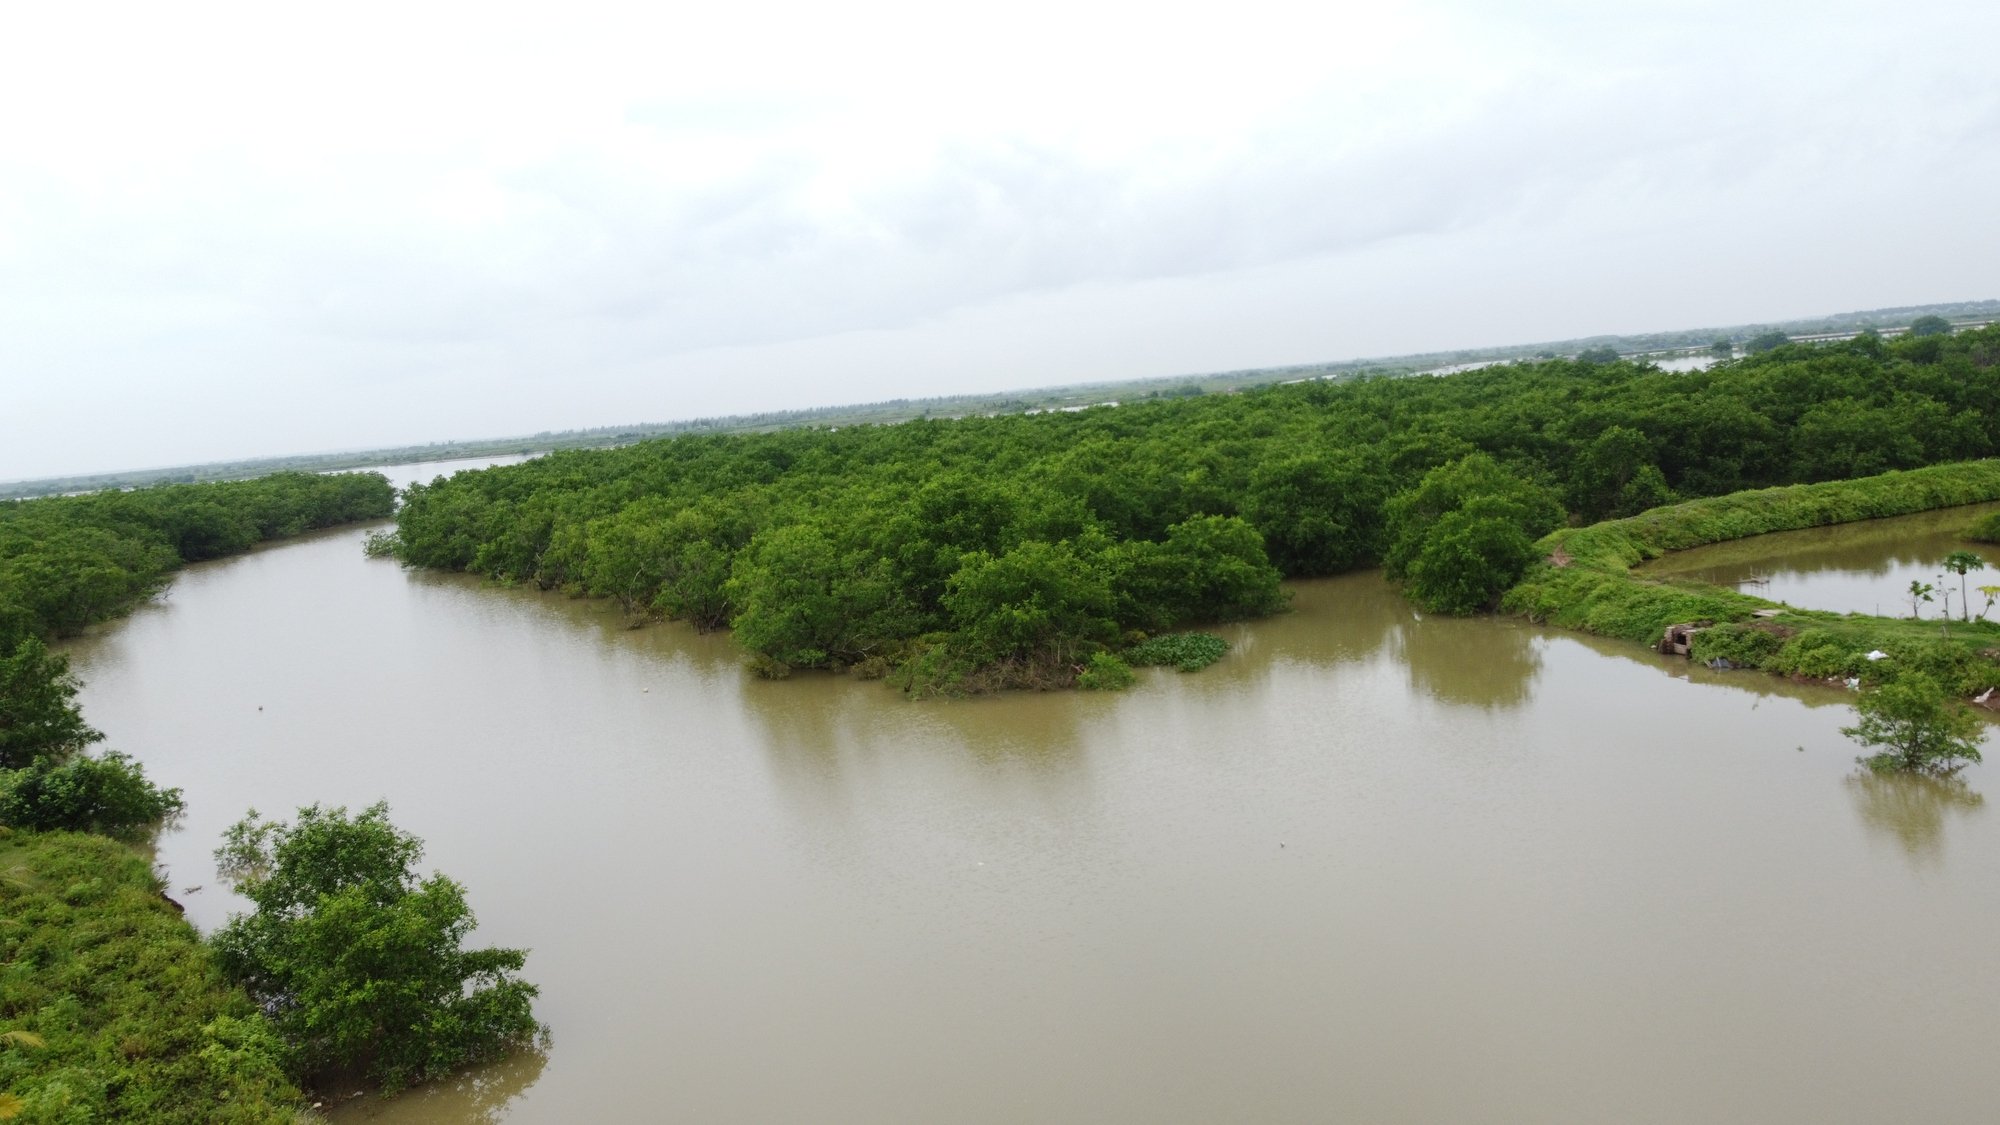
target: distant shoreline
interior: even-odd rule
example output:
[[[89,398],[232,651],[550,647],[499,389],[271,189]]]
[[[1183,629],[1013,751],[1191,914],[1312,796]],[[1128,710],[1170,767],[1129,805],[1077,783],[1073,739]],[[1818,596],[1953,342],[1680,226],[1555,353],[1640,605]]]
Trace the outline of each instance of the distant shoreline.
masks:
[[[1408,375],[1516,360],[1571,356],[1589,349],[1611,349],[1624,358],[1648,359],[1709,349],[1724,339],[1738,345],[1764,334],[1780,331],[1804,341],[1840,338],[1871,329],[1898,332],[1919,316],[1941,316],[1964,328],[2000,318],[2000,300],[1981,300],[1857,311],[1767,324],[1699,328],[1623,336],[1610,336],[1198,374],[1081,383],[1065,386],[789,410],[357,450],[249,458],[152,468],[0,481],[0,501],[153,485],[247,479],[282,471],[326,472],[505,455],[533,455],[568,449],[610,448],[652,439],[693,434],[748,433],[800,427],[890,424],[923,419],[1075,409],[1141,400],[1229,392],[1307,380]]]

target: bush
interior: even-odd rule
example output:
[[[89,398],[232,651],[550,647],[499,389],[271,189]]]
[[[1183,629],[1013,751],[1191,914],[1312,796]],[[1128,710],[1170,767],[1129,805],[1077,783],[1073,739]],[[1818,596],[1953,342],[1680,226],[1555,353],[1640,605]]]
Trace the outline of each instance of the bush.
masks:
[[[1118,656],[1108,653],[1098,653],[1092,655],[1085,669],[1078,677],[1078,686],[1085,690],[1112,691],[1124,690],[1135,682],[1136,676],[1131,666]]]
[[[1690,655],[1697,662],[1706,663],[1723,658],[1736,666],[1754,668],[1761,667],[1785,646],[1786,638],[1777,631],[1752,625],[1725,625],[1705,629],[1694,637]]]
[[[39,638],[30,637],[19,641],[8,654],[0,656],[0,769],[22,768],[42,759],[63,760],[104,737],[84,722],[74,700],[80,686],[65,655],[51,652]]]
[[[1883,748],[1877,753],[1859,760],[1875,772],[1911,771],[1938,774],[1953,774],[1967,762],[1981,762],[1978,743],[1984,731],[1981,722],[1968,708],[1948,698],[1943,688],[1922,673],[1909,673],[1864,694],[1854,706],[1859,719],[1855,726],[1842,728],[1842,733],[1867,746]]]
[[[230,829],[216,855],[219,866],[256,908],[254,914],[236,914],[213,939],[223,967],[271,1012],[300,1072],[308,1076],[357,1069],[390,1090],[492,1058],[547,1037],[530,1010],[536,987],[514,976],[524,965],[525,951],[509,949],[462,950],[461,943],[476,924],[461,886],[439,873],[420,881],[412,871],[424,845],[389,822],[387,805],[379,803],[351,818],[344,808],[303,807],[294,825],[260,820],[255,811]]]
[[[80,756],[60,762],[42,758],[27,768],[0,774],[0,822],[14,828],[88,832],[130,838],[183,809],[180,789],[159,789],[145,777],[142,765],[116,750],[99,758]]]

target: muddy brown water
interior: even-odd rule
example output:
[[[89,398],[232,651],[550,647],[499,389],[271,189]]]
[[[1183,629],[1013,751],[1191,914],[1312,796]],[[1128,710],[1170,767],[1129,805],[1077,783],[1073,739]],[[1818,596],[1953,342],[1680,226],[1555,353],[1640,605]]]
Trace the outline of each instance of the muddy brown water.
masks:
[[[193,921],[213,929],[236,904],[217,886],[210,851],[244,809],[389,800],[398,823],[429,841],[426,862],[466,884],[484,943],[526,947],[553,1048],[396,1098],[339,1102],[339,1118],[399,1122],[1394,1122],[1985,1121],[2000,1104],[2000,823],[1985,807],[1979,766],[1956,784],[1856,777],[1844,696],[1502,621],[1422,620],[1372,573],[1293,585],[1293,613],[1225,630],[1232,654],[1199,675],[1151,671],[1123,695],[1053,694],[914,704],[881,685],[812,674],[775,684],[748,678],[729,639],[668,625],[629,631],[609,606],[366,561],[350,528],[187,569],[164,598],[73,646],[89,718],[190,803],[158,854]]]
[[[1968,599],[1973,617],[1992,608],[1978,586],[2000,584],[2000,546],[1965,541],[1962,534],[1976,522],[2000,510],[2000,504],[1979,504],[1905,516],[1765,535],[1673,553],[1640,568],[1648,576],[1720,584],[1799,608],[1895,617],[1911,616],[1910,584],[1913,580],[1936,587],[1930,601],[1915,605],[1923,618],[1936,619],[1944,612],[1947,593],[1953,620],[1961,618]],[[1940,562],[1950,553],[1963,550],[1981,557],[1985,570],[1971,570],[1963,577],[1945,571]]]

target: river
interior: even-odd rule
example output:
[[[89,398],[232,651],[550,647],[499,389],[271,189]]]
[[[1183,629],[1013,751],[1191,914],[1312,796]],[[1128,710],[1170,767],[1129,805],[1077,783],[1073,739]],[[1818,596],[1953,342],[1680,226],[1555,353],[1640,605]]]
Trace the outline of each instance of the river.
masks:
[[[483,943],[525,947],[554,1046],[448,1084],[334,1105],[339,1121],[1309,1122],[1985,1121],[2000,1102],[1999,822],[1985,810],[1978,766],[1959,784],[1856,777],[1845,696],[1506,621],[1422,620],[1372,573],[1293,584],[1294,612],[1226,630],[1231,655],[1200,674],[1146,671],[1134,691],[909,703],[884,685],[811,674],[772,684],[747,676],[729,639],[672,625],[626,630],[613,607],[364,559],[361,529],[342,529],[185,570],[165,597],[72,646],[87,716],[190,805],[157,853],[196,924],[213,929],[233,907],[209,859],[223,828],[250,807],[287,817],[299,804],[391,802],[396,822],[429,841],[425,862],[466,884]]]

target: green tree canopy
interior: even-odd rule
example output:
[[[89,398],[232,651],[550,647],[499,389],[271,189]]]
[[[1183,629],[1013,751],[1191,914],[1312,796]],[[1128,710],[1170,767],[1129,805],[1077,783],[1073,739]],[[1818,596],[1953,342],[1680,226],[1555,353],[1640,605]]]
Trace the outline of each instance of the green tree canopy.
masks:
[[[1287,574],[1306,576],[1332,574],[1354,569],[1379,557],[1382,546],[1382,507],[1389,489],[1384,471],[1367,459],[1350,452],[1329,453],[1314,451],[1259,464],[1251,474],[1242,514],[1262,535],[1271,561]]]
[[[439,873],[419,880],[414,870],[423,843],[390,823],[386,804],[379,803],[352,817],[342,808],[303,807],[294,824],[262,820],[254,811],[230,829],[215,856],[223,872],[256,909],[233,917],[212,939],[225,971],[262,1002],[291,1048],[295,1068],[307,1078],[335,1070],[359,1070],[390,1089],[489,1059],[547,1037],[530,1010],[537,988],[515,976],[525,963],[525,950],[461,948],[476,923],[460,885]]]
[[[1110,584],[1104,571],[1090,559],[1082,557],[1069,545],[1029,541],[997,557],[976,551],[952,577],[944,601],[964,649],[986,660],[1031,660],[1063,665],[1081,662],[1089,653],[1117,637]]]
[[[11,654],[0,656],[0,769],[19,769],[42,759],[62,760],[103,739],[103,735],[85,723],[74,699],[81,685],[70,671],[67,656],[51,652],[39,639],[30,637],[19,642]]]
[[[1389,502],[1388,528],[1391,539],[1384,566],[1391,580],[1402,582],[1411,598],[1427,609],[1463,615],[1485,609],[1521,575],[1533,558],[1533,541],[1562,522],[1564,512],[1549,489],[1516,475],[1485,454],[1474,454],[1431,470],[1416,488],[1400,494]]]
[[[1950,775],[1967,762],[1981,762],[1979,747],[1984,725],[1966,706],[1949,697],[1936,681],[1920,673],[1908,672],[1863,694],[1856,703],[1857,724],[1842,728],[1842,733],[1868,747],[1879,747],[1878,752],[1861,760],[1876,772],[1910,771]]]
[[[23,769],[0,772],[0,824],[33,830],[67,830],[127,838],[140,836],[183,808],[180,789],[160,789],[145,776],[143,765],[114,750],[98,758],[79,754],[63,760],[42,757]]]

